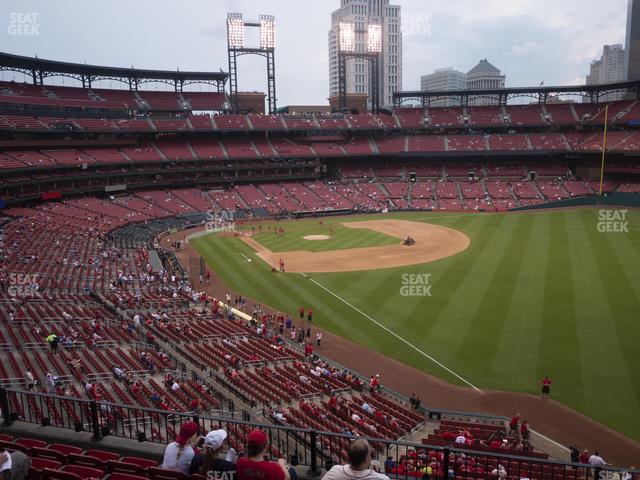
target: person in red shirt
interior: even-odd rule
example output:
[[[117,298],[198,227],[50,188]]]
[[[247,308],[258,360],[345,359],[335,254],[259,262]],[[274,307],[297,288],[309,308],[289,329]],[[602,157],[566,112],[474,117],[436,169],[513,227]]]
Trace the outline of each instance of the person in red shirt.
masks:
[[[545,376],[541,383],[542,383],[542,389],[541,394],[542,398],[546,398],[549,395],[550,391],[550,386],[552,382],[551,381],[548,376]]]
[[[583,451],[579,456],[579,462],[582,464],[588,464],[589,462],[590,455],[588,450],[583,450]]]
[[[524,420],[521,425],[520,430],[521,438],[524,442],[524,440],[528,440],[529,434],[529,429],[528,424],[526,420]]]
[[[312,318],[313,314],[312,309],[308,309],[307,316],[307,318],[308,322],[312,322]]]
[[[251,432],[247,438],[247,456],[239,458],[236,465],[236,471],[238,480],[291,480],[289,469],[287,468],[285,459],[280,459],[276,462],[268,461],[264,461],[264,456],[267,449],[268,439],[264,431],[256,429]]]
[[[520,420],[520,413],[517,413],[511,420],[509,424],[510,430],[510,434],[513,434],[517,433],[518,429],[518,425]]]
[[[300,320],[303,320],[304,318],[305,308],[302,306],[301,306],[298,311],[299,312]]]

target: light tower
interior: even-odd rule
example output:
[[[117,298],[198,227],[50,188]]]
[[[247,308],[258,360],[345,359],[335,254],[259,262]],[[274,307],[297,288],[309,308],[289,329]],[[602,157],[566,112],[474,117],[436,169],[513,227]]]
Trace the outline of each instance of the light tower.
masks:
[[[341,110],[347,107],[347,96],[346,63],[349,58],[363,58],[368,59],[370,68],[369,83],[371,106],[373,113],[379,113],[379,58],[382,51],[382,26],[378,24],[368,24],[366,30],[356,30],[354,23],[350,22],[340,22],[338,29],[338,88],[339,106]],[[356,34],[367,33],[367,52],[356,52]]]
[[[227,22],[228,58],[229,64],[231,109],[236,114],[238,110],[237,97],[237,77],[237,57],[243,55],[256,55],[265,57],[267,62],[267,88],[268,110],[272,115],[276,110],[275,57],[274,59],[276,31],[275,18],[271,15],[259,15],[259,21],[244,21],[241,13],[227,13]],[[245,47],[245,27],[260,27],[260,42],[258,47]]]

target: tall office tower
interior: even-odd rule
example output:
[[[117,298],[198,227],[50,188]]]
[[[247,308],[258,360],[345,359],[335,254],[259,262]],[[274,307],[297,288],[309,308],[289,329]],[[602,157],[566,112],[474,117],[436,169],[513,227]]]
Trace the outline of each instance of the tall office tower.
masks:
[[[625,47],[625,80],[640,80],[640,0],[628,0],[627,21]]]
[[[354,24],[354,51],[360,53],[366,53],[370,47],[367,43],[368,37],[367,32],[369,24],[380,25],[382,30],[382,46],[378,69],[379,75],[379,97],[381,105],[388,107],[392,106],[392,93],[402,89],[402,46],[401,15],[400,6],[389,4],[389,0],[341,0],[340,8],[331,13],[331,28],[328,33],[329,53],[329,76],[330,82],[329,97],[337,97],[339,92],[338,77],[338,56],[340,24]],[[351,58],[346,61],[346,79],[347,93],[370,94],[369,79],[369,61],[363,58]]]
[[[452,67],[436,69],[433,73],[421,76],[421,90],[426,91],[432,91],[461,90],[466,89],[467,82],[465,73],[453,69]],[[431,106],[442,107],[459,106],[459,102],[452,98],[439,98],[431,101]]]
[[[601,59],[591,62],[589,74],[586,77],[586,85],[592,85],[602,84],[625,81],[625,51],[621,44],[604,45]],[[625,96],[625,92],[614,92],[601,96],[599,101],[614,101],[623,99]]]

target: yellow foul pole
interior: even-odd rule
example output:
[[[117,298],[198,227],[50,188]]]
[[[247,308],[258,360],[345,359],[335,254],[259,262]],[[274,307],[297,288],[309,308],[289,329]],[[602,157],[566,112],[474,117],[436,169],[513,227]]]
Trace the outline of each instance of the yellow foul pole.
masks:
[[[605,107],[605,113],[604,128],[602,148],[601,168],[600,177],[600,181],[599,196],[602,196],[603,190],[603,178],[605,161],[606,147],[607,126],[608,122],[608,103]]]

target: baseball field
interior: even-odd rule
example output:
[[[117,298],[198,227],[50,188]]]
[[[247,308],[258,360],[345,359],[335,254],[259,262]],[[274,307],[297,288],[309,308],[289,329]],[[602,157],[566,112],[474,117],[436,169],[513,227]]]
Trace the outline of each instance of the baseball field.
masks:
[[[314,310],[314,323],[325,329],[456,384],[472,387],[538,394],[541,377],[548,375],[553,380],[552,395],[555,399],[635,439],[640,440],[640,224],[639,210],[602,215],[596,208],[502,214],[445,214],[424,212],[328,218],[264,223],[254,228],[244,227],[251,237],[234,237],[209,234],[190,241],[228,288],[294,316],[301,305]],[[400,246],[403,228],[417,240],[414,246]],[[281,257],[287,273],[271,272]],[[308,235],[325,235],[327,240],[304,240]],[[351,258],[366,258],[369,263],[353,262]]]

